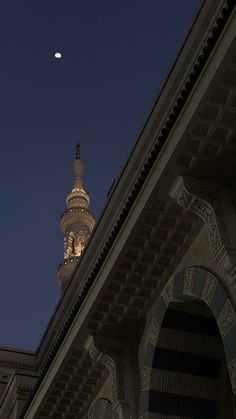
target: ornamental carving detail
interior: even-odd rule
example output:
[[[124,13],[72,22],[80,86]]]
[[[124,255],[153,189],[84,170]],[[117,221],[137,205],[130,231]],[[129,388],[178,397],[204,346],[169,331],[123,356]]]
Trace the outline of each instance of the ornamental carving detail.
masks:
[[[89,353],[90,357],[96,362],[98,362],[105,366],[109,372],[110,375],[112,379],[112,396],[113,400],[117,400],[118,394],[118,389],[117,370],[116,365],[112,357],[95,346],[94,340],[92,336],[89,336],[85,343],[85,348]]]
[[[143,367],[141,371],[141,390],[146,390],[150,389],[151,381],[152,372],[152,368],[144,367]]]
[[[105,359],[106,357],[106,362],[109,362],[109,367],[107,364],[107,368],[111,368],[111,371],[115,371],[116,388],[117,394],[117,398],[120,399],[124,400],[125,398],[125,375],[124,354],[122,348],[104,344],[101,349],[102,349]],[[111,361],[113,363],[113,367],[111,367]]]
[[[232,388],[234,395],[236,392],[236,358],[234,358],[230,363],[228,366],[230,377]]]
[[[209,305],[212,299],[217,283],[217,281],[215,277],[209,271],[206,276],[206,277],[203,288],[201,297],[204,302],[208,305]]]
[[[101,352],[96,348],[93,340],[91,340],[89,348],[89,354],[91,358],[95,361],[99,361],[99,360],[101,356]]]
[[[191,204],[193,197],[193,195],[187,191],[183,183],[178,191],[178,193],[176,196],[176,200],[178,204],[185,208],[189,208],[189,207]]]
[[[220,331],[222,337],[223,337],[228,333],[232,326],[235,322],[235,316],[234,311],[231,304],[229,300],[227,300],[222,309],[218,317],[217,321]]]
[[[165,303],[166,307],[168,307],[169,303],[174,300],[173,299],[174,281],[174,278],[172,277],[168,282],[165,287],[162,293],[162,297]]]
[[[106,354],[103,354],[102,352],[102,354],[99,361],[106,367],[111,374],[113,374],[113,373],[115,369],[115,365],[114,361],[111,357]]]
[[[218,230],[217,225],[215,214],[213,208],[204,200],[200,198],[199,198],[195,200],[193,206],[192,204],[191,210],[202,218],[206,225],[207,229],[212,256],[214,257],[222,246],[220,235]]]
[[[170,194],[176,201],[180,205],[185,208],[190,210],[201,218],[204,222],[206,226],[209,240],[209,243],[213,259],[219,258],[219,253],[223,247],[232,245],[228,227],[226,221],[226,217],[223,210],[223,205],[230,206],[231,204],[225,192],[221,187],[186,178],[178,177],[171,189]]]
[[[224,213],[222,206],[222,197],[220,200],[220,197],[216,194],[212,193],[208,196],[205,195],[205,201],[207,198],[210,204],[214,209],[216,220],[217,218],[217,223],[221,238],[221,241],[226,245],[230,245],[231,241],[227,225],[225,220]]]
[[[184,279],[183,292],[184,294],[191,295],[192,293],[193,283],[196,270],[196,268],[194,267],[189,268],[185,269],[184,275]]]
[[[160,329],[160,327],[157,322],[155,318],[153,318],[151,322],[151,324],[148,330],[146,339],[147,339],[148,343],[149,342],[154,346],[156,345],[157,337],[159,333]]]

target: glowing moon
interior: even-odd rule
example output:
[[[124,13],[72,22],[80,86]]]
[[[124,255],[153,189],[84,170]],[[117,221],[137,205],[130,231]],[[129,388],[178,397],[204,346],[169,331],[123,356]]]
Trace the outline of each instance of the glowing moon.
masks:
[[[62,54],[60,52],[56,52],[54,55],[55,58],[58,59],[62,58]]]

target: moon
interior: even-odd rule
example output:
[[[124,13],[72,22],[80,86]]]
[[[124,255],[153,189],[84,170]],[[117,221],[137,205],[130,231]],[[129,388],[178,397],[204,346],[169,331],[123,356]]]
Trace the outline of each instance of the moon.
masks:
[[[55,58],[57,59],[61,59],[62,58],[62,54],[60,52],[56,52],[54,55]]]

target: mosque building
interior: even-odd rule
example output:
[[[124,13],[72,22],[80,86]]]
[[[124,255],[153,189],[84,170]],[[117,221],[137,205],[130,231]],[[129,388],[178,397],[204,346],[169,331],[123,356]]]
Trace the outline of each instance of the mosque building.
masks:
[[[64,259],[58,268],[57,279],[61,292],[60,300],[35,352],[0,347],[0,419],[236,419],[236,151],[236,0],[205,0],[200,3],[195,19],[119,177],[109,193],[104,212],[95,225],[95,219],[89,207],[89,197],[83,186],[83,165],[78,144],[73,168],[74,184],[66,199],[67,208],[61,216],[60,227],[64,236]]]

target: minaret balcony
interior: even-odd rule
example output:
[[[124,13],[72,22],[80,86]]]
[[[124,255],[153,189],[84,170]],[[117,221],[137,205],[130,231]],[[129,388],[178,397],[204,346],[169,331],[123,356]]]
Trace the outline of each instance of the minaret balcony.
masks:
[[[67,194],[66,199],[67,205],[69,201],[73,199],[83,199],[86,203],[87,207],[89,204],[90,200],[88,195],[84,190],[83,188],[74,188]]]
[[[90,232],[92,231],[96,221],[94,216],[90,209],[81,207],[73,207],[64,211],[61,216],[60,223],[60,227],[63,232],[65,232],[67,228],[71,225],[75,223],[82,223],[88,226],[88,228]]]
[[[57,272],[58,271],[60,270],[62,266],[67,265],[73,264],[77,263],[80,258],[80,256],[71,256],[71,257],[64,259],[63,262],[61,262],[58,266]]]

